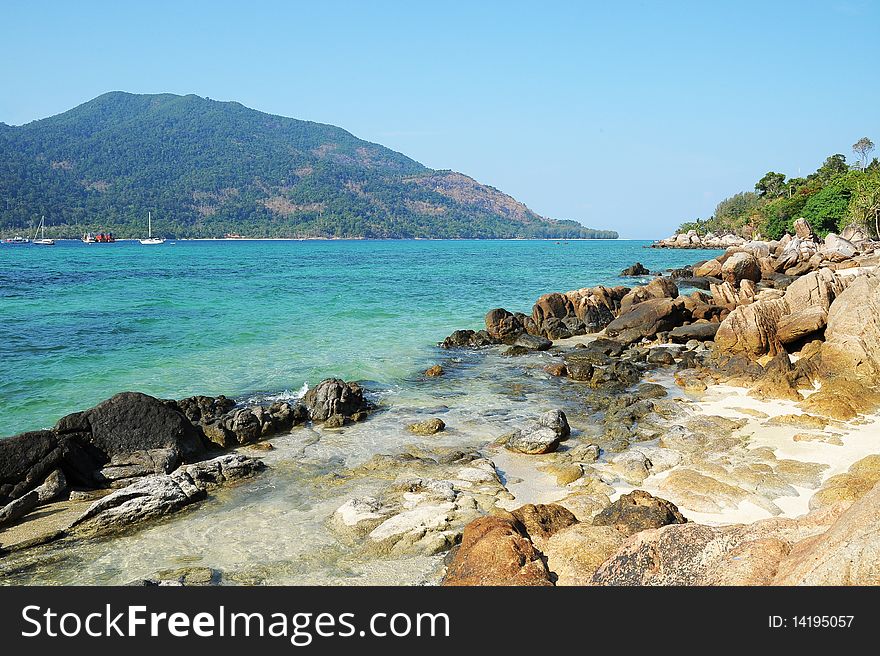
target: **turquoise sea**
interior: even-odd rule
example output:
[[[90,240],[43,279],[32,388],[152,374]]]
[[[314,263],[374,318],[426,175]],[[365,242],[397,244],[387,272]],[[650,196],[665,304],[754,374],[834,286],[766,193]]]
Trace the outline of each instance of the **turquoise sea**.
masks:
[[[386,498],[388,481],[358,468],[380,454],[462,452],[490,455],[497,471],[521,503],[545,503],[557,493],[526,482],[533,477],[522,461],[491,448],[491,443],[548,408],[563,408],[579,441],[597,439],[595,420],[575,384],[549,376],[542,367],[554,357],[542,351],[510,359],[498,349],[443,351],[435,343],[459,327],[481,328],[485,311],[497,305],[528,312],[539,294],[599,284],[638,284],[638,280],[618,278],[619,271],[637,260],[656,271],[706,258],[709,252],[652,250],[635,241],[227,241],[168,243],[150,248],[131,241],[108,246],[61,242],[54,247],[0,247],[0,317],[4,349],[0,365],[0,417],[4,435],[53,424],[62,414],[89,406],[121,390],[133,389],[168,398],[200,392],[258,400],[297,392],[329,375],[364,381],[381,410],[365,421],[337,430],[308,425],[271,437],[272,450],[257,452],[269,468],[261,475],[215,492],[193,512],[182,512],[129,533],[93,540],[58,541],[0,559],[0,584],[122,584],[182,567],[204,567],[221,573],[224,584],[414,584],[435,582],[443,554],[381,554],[348,540],[332,526],[335,511],[353,498]],[[448,425],[440,434],[420,438],[407,429],[412,422],[438,416]],[[437,379],[419,373],[433,363],[441,363],[446,373]]]
[[[246,398],[294,392],[327,376],[372,381],[389,387],[403,386],[437,358],[435,343],[457,328],[481,328],[484,312],[495,306],[528,312],[539,294],[601,284],[634,284],[618,277],[619,271],[637,260],[656,271],[708,258],[713,252],[649,249],[646,241],[183,241],[148,247],[134,241],[90,246],[76,241],[59,241],[54,247],[0,246],[0,436],[50,426],[63,414],[88,407],[122,390],[139,390],[162,398],[178,398],[196,393]]]

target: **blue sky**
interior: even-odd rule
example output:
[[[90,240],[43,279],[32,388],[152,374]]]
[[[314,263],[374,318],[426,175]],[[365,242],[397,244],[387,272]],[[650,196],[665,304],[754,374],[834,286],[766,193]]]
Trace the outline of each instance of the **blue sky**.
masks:
[[[574,219],[591,226],[617,229],[625,237],[655,238],[668,235],[681,221],[710,215],[719,199],[748,188],[770,168],[794,175],[814,170],[827,155],[840,152],[851,158],[851,144],[867,134],[880,144],[880,2],[853,0],[817,2],[426,2],[90,2],[4,2],[0,5],[3,27],[0,42],[0,121],[16,125],[58,113],[107,91],[194,93],[220,100],[236,100],[262,111],[339,125],[360,137],[392,147],[431,167],[456,169],[515,196],[545,216]]]

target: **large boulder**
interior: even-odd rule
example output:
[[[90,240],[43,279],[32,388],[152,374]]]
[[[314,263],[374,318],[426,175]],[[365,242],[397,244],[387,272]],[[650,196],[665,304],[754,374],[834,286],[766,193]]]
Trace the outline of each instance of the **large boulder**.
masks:
[[[626,287],[610,287],[598,286],[594,288],[585,288],[568,292],[566,295],[573,305],[576,317],[582,322],[587,333],[594,333],[600,331],[612,321],[620,309],[622,299],[630,290]]]
[[[832,363],[836,369],[854,374],[864,374],[873,379],[880,375],[880,276],[873,274],[857,277],[834,301],[829,308],[827,325],[825,333],[825,343],[822,348],[823,359]]]
[[[824,533],[840,514],[840,509],[829,509],[794,519],[773,518],[746,525],[707,526],[694,523],[674,524],[637,533],[599,567],[592,578],[593,585],[770,585],[781,562],[798,542],[809,542]]]
[[[806,240],[808,239],[815,240],[815,235],[809,223],[803,218],[798,218],[794,223],[794,228],[796,237],[802,240]]]
[[[818,250],[825,258],[834,262],[840,262],[854,257],[858,253],[858,248],[850,241],[833,233],[829,233],[825,238],[824,244]]]
[[[816,538],[796,543],[778,565],[772,585],[809,585],[813,586],[834,585],[880,585],[880,543],[877,539],[877,520],[880,515],[880,486],[875,486],[869,493],[855,503],[824,533]]]
[[[633,342],[645,337],[652,337],[662,331],[668,331],[686,322],[691,316],[683,299],[660,298],[647,300],[633,306],[628,312],[623,313],[606,327],[606,333],[611,337],[619,337],[622,341]]]
[[[552,586],[550,574],[540,552],[533,545],[524,526],[512,516],[488,516],[473,521],[465,527],[460,544],[442,580],[443,586]]]
[[[520,334],[524,332],[525,328],[520,320],[512,313],[502,308],[496,308],[488,312],[485,317],[486,330],[493,339],[504,342],[514,339]]]
[[[784,298],[766,301],[760,301],[735,308],[724,320],[719,327],[714,340],[718,349],[724,352],[745,354],[759,356],[769,353],[775,355],[781,347],[777,334],[778,321],[789,312],[788,304]]]
[[[350,417],[368,409],[369,405],[364,396],[362,388],[356,382],[347,382],[334,378],[322,380],[316,387],[309,390],[303,398],[303,402],[308,412],[309,418],[313,421],[323,422],[335,415]]]
[[[722,264],[716,259],[711,259],[698,266],[694,270],[694,276],[701,277],[720,278],[722,271]]]
[[[0,507],[5,505],[37,486],[61,461],[63,456],[56,435],[50,431],[33,431],[0,440]]]
[[[542,295],[535,303],[532,310],[532,318],[538,327],[542,326],[545,320],[553,318],[561,320],[571,316],[576,316],[575,310],[571,301],[567,295],[556,292]]]
[[[649,299],[666,298],[675,298],[679,296],[679,291],[675,283],[671,278],[661,277],[657,277],[645,286],[637,287],[633,289],[622,298],[620,304],[620,312],[624,313],[628,311],[635,305]]]
[[[90,428],[88,442],[109,460],[138,451],[147,451],[155,449],[172,449],[184,461],[197,459],[205,450],[198,431],[182,412],[173,406],[148,395],[136,392],[125,392],[116,395],[82,414],[82,418]]]
[[[750,280],[757,283],[761,280],[762,274],[760,265],[756,257],[750,253],[746,252],[737,252],[730,256],[722,265],[721,276],[722,280],[729,283],[734,286],[738,286],[742,280]]]
[[[623,270],[620,275],[624,277],[637,276],[645,276],[650,275],[650,271],[639,262],[637,262],[629,267]]]
[[[848,285],[849,278],[845,278],[826,268],[811,272],[798,278],[789,284],[785,291],[785,298],[791,310],[795,311],[814,306],[818,306],[828,310],[832,302]]]
[[[821,330],[826,326],[828,314],[826,308],[818,306],[809,306],[781,317],[777,325],[777,338],[781,344],[786,345],[799,341]]]

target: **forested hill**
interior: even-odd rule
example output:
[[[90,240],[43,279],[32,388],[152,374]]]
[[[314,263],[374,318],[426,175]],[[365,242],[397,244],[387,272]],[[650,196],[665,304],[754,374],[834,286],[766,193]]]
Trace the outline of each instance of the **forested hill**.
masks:
[[[360,140],[341,128],[261,113],[234,102],[219,102],[193,95],[138,95],[112,91],[62,114],[17,127],[0,123],[0,235],[23,234],[45,214],[50,236],[78,236],[85,231],[109,230],[121,237],[144,236],[147,211],[153,212],[155,232],[171,237],[219,237],[231,232],[251,237],[477,238],[545,237],[566,238],[617,237],[617,233],[587,229],[577,222],[545,219],[503,192],[456,172],[434,170],[380,145]]]

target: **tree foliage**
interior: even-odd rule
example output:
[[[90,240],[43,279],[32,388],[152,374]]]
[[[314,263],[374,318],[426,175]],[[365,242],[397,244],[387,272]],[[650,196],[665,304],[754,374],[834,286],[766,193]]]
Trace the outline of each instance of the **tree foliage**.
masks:
[[[876,158],[866,165],[867,157],[874,144],[867,138],[862,138],[852,148],[861,157],[862,165],[856,169],[850,169],[843,154],[830,155],[816,171],[803,178],[786,179],[784,174],[770,171],[755,184],[756,194],[744,191],[719,203],[713,216],[708,219],[688,222],[681,226],[681,230],[696,229],[700,232],[729,233],[757,233],[767,238],[778,239],[785,233],[793,231],[793,223],[799,218],[804,217],[820,236],[841,231],[852,222],[874,235],[880,234],[880,164]]]

